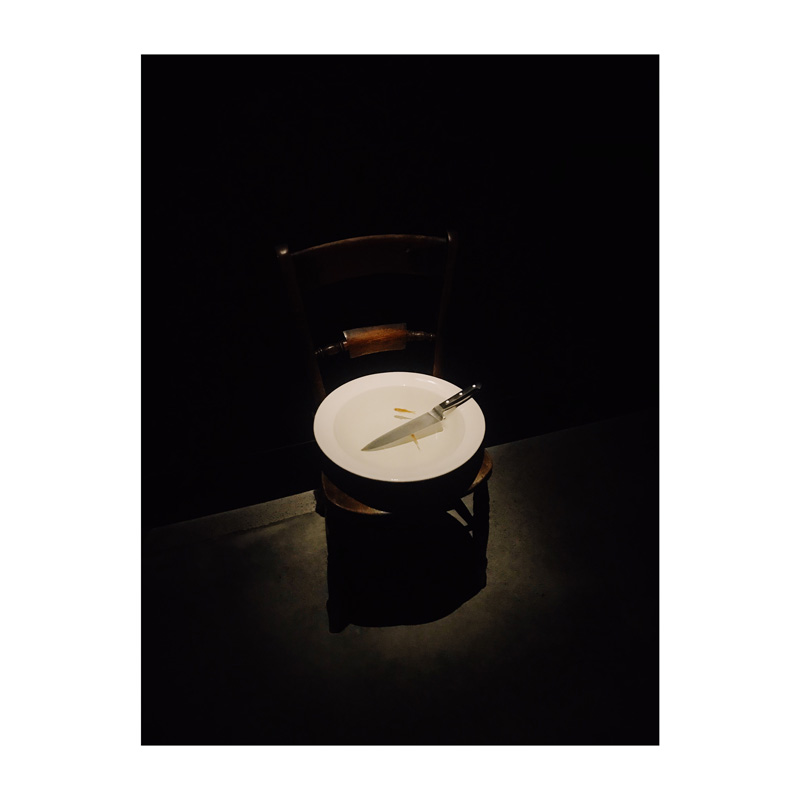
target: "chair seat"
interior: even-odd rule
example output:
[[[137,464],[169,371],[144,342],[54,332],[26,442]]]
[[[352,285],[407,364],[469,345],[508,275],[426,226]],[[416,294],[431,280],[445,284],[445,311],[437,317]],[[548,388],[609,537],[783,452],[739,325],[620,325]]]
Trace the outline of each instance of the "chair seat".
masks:
[[[385,515],[392,512],[374,508],[359,501],[348,494],[335,485],[323,471],[322,476],[322,487],[326,502],[341,510],[352,513],[367,515]],[[492,459],[485,449],[481,465],[471,484],[463,496],[471,494],[490,477],[493,466]]]

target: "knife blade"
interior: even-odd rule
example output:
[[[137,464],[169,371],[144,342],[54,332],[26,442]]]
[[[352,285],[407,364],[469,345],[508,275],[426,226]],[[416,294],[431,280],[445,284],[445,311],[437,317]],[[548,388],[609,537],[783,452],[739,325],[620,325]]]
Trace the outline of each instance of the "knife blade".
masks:
[[[437,423],[443,421],[445,413],[470,399],[482,385],[479,383],[462,390],[433,407],[430,411],[415,418],[378,437],[363,447],[361,451],[372,451],[386,446]]]

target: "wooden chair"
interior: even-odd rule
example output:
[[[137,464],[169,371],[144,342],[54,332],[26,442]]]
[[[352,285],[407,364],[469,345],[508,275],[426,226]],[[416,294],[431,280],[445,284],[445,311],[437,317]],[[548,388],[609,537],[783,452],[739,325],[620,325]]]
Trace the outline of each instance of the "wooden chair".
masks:
[[[276,248],[316,403],[321,403],[330,389],[361,374],[406,368],[444,378],[445,326],[455,271],[457,244],[456,234],[448,231],[446,237],[415,235],[376,235],[340,240],[293,252],[285,245]],[[442,498],[443,506],[458,513],[476,537],[488,536],[488,482],[492,469],[491,457],[484,450],[473,462],[476,474],[458,497]],[[332,510],[376,517],[390,513],[342,490],[324,469],[317,495],[319,513],[325,516]],[[473,514],[467,509],[462,498],[473,494]],[[378,365],[369,360],[388,356],[391,360]],[[377,316],[384,305],[387,316]]]

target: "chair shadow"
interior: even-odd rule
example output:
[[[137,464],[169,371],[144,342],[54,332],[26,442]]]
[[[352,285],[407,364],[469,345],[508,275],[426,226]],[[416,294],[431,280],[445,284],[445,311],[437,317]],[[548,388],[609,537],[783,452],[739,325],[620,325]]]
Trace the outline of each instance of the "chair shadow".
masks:
[[[328,612],[330,633],[340,633],[351,623],[365,628],[424,624],[446,617],[482,590],[486,584],[486,546],[488,538],[488,520],[475,519],[476,533],[472,535],[461,521],[445,511],[431,511],[421,514],[394,514],[376,517],[351,514],[329,514],[325,520],[328,551]]]

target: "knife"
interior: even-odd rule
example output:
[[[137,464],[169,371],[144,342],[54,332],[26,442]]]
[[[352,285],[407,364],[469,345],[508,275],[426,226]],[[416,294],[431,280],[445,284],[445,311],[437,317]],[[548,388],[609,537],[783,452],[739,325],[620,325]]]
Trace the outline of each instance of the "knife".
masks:
[[[388,445],[414,433],[442,421],[444,417],[444,413],[460,405],[470,399],[480,388],[482,384],[478,383],[460,391],[456,394],[435,406],[428,412],[417,417],[378,437],[363,447],[361,451],[371,451]]]

